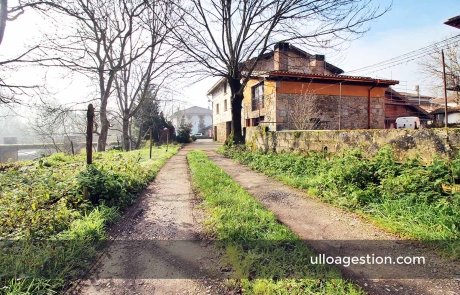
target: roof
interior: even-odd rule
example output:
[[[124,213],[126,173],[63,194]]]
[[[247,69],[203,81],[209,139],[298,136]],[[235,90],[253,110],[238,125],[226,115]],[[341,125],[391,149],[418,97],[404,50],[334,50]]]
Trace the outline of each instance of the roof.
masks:
[[[453,17],[449,19],[445,22],[444,23],[444,24],[460,29],[460,15]]]
[[[447,109],[447,113],[460,113],[460,106],[457,106],[453,107],[448,107]],[[445,112],[445,108],[443,107],[437,109],[430,113],[433,114],[444,114]]]
[[[448,103],[457,103],[458,101],[457,97],[454,95],[448,95],[447,100]],[[442,106],[445,102],[445,98],[443,97],[439,98],[437,98],[432,100],[431,102],[435,104],[442,104]]]
[[[211,93],[223,82],[227,80],[225,79],[227,78],[223,77],[217,81],[207,92],[206,95],[211,95]]]
[[[416,98],[420,97],[422,99],[426,99],[430,100],[435,98],[433,96],[421,95],[416,94],[412,93],[399,91],[398,93],[407,97]]]
[[[174,117],[178,115],[184,115],[188,114],[193,115],[212,115],[212,110],[206,108],[195,106],[182,110],[177,111],[171,115]]]
[[[289,79],[289,78],[299,80],[309,80],[313,82],[334,82],[338,83],[343,82],[359,83],[368,84],[372,84],[384,86],[395,85],[400,83],[396,80],[376,79],[368,77],[355,76],[339,75],[331,75],[311,74],[307,74],[298,72],[276,71],[272,71],[267,73],[268,75],[267,79],[278,79],[282,78]]]

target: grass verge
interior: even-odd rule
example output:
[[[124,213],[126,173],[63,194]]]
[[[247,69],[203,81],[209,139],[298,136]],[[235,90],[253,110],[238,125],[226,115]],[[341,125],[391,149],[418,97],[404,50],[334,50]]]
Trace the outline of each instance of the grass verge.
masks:
[[[238,161],[254,170],[276,178],[291,186],[306,190],[310,194],[330,203],[359,213],[369,220],[392,232],[404,237],[423,241],[439,251],[446,257],[459,260],[460,254],[460,192],[444,192],[443,185],[451,186],[460,181],[460,157],[449,161],[437,159],[427,165],[417,158],[408,159],[402,163],[396,162],[390,148],[384,148],[373,158],[367,158],[358,150],[353,150],[340,154],[326,156],[322,153],[311,153],[307,155],[265,153],[250,152],[241,147],[227,148],[223,147],[219,152]]]
[[[203,205],[209,213],[207,221],[207,227],[212,235],[219,240],[226,253],[226,262],[232,266],[238,278],[233,281],[245,294],[364,294],[362,290],[351,282],[341,278],[340,272],[337,268],[309,263],[309,257],[314,254],[299,237],[278,221],[272,212],[267,210],[253,198],[228,175],[208,158],[202,151],[192,151],[187,156],[191,171],[192,181],[194,188],[204,200]]]
[[[94,163],[88,167],[85,163],[85,155],[72,156],[61,154],[55,154],[37,161],[11,163],[0,167],[0,294],[55,294],[66,288],[70,280],[80,275],[90,267],[98,249],[104,245],[107,226],[114,222],[125,208],[135,201],[135,197],[156,175],[168,158],[178,152],[178,146],[170,146],[168,151],[163,147],[153,149],[152,159],[149,159],[149,150],[145,149],[129,152],[112,151],[94,154]],[[88,198],[83,195],[83,188],[88,190]]]

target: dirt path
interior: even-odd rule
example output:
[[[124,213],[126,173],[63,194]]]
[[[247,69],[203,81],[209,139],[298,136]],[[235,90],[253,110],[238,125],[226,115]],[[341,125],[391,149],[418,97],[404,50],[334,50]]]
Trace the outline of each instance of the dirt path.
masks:
[[[351,256],[369,254],[388,256],[395,258],[402,256],[423,256],[427,259],[425,266],[364,265],[359,265],[341,268],[345,275],[351,278],[371,294],[460,294],[460,269],[459,264],[447,263],[434,254],[413,243],[402,243],[393,236],[361,219],[356,215],[323,203],[316,199],[307,196],[304,192],[292,188],[264,175],[255,172],[233,161],[218,154],[211,149],[206,151],[207,155],[245,189],[268,209],[274,212],[280,221],[288,226],[318,252],[333,256]],[[457,279],[453,279],[453,275],[457,275]]]
[[[161,170],[155,180],[138,199],[136,203],[124,215],[122,219],[111,230],[111,237],[113,241],[104,255],[100,258],[98,263],[93,269],[88,279],[79,282],[76,288],[69,290],[68,294],[212,294],[225,294],[223,281],[213,278],[222,278],[225,274],[220,272],[219,265],[220,254],[210,242],[203,239],[202,218],[202,212],[195,206],[198,201],[191,190],[189,172],[186,156],[187,152],[195,147],[187,146],[169,160]]]

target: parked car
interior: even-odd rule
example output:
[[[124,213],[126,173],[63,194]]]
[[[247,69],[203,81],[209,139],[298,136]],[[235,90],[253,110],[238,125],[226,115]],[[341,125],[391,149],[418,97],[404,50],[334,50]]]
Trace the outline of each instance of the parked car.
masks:
[[[398,117],[396,120],[396,128],[399,129],[419,129],[421,125],[420,124],[420,119],[417,117]]]
[[[200,137],[204,136],[203,135],[202,133],[196,133],[195,136]]]

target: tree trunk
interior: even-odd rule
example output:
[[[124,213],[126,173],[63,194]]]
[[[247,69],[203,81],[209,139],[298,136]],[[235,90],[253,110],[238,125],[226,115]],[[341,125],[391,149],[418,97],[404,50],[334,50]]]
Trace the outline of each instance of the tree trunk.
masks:
[[[98,140],[97,152],[105,151],[108,134],[108,131],[110,126],[109,122],[107,118],[107,114],[105,109],[106,108],[102,106],[105,104],[101,104],[100,111],[100,117],[101,127],[100,134]]]
[[[241,114],[243,98],[243,86],[239,79],[228,79],[229,87],[230,85],[231,92],[232,120],[231,132],[226,142],[232,142],[236,144],[240,144],[244,143],[244,140],[242,131],[241,118]]]
[[[129,113],[126,109],[125,111],[122,119],[122,128],[123,144],[123,148],[125,151],[129,151],[130,149],[129,127]]]
[[[0,5],[1,8],[0,13],[0,45],[2,42],[6,26],[6,22],[8,17],[8,1],[6,0],[1,0]]]
[[[137,140],[136,145],[136,149],[139,149],[140,147],[141,140],[142,136],[142,131],[143,121],[141,121],[141,123],[139,125],[139,131]]]

